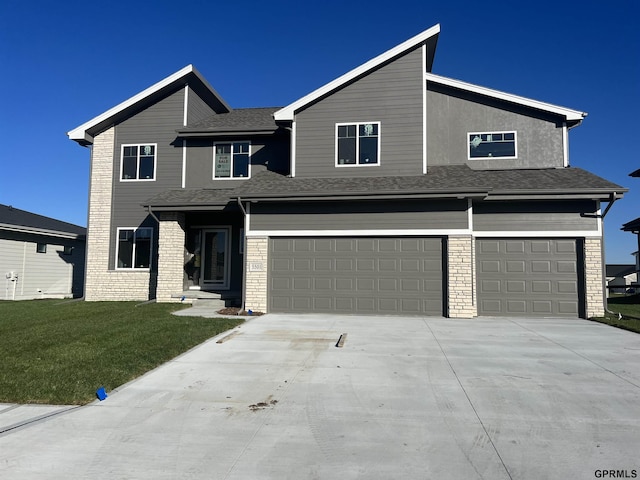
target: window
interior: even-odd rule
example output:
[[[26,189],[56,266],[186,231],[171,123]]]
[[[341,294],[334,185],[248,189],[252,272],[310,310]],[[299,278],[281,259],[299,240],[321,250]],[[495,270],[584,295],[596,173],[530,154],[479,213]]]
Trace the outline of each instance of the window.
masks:
[[[45,243],[37,243],[36,250],[37,253],[46,253],[47,249],[47,244]]]
[[[379,148],[380,150],[379,138],[380,122],[374,122],[370,123],[336,124],[336,166],[377,165],[379,162]]]
[[[121,180],[126,181],[151,181],[155,179],[156,159],[156,144],[148,144],[144,145],[122,145]]]
[[[152,229],[146,227],[142,228],[117,228],[117,249],[116,256],[118,269],[148,269],[150,266]]]
[[[233,143],[222,143],[214,145],[214,178],[249,178],[250,142],[235,142]]]
[[[468,133],[468,151],[469,159],[489,158],[517,158],[516,137],[516,132],[512,131],[510,132],[474,133]]]

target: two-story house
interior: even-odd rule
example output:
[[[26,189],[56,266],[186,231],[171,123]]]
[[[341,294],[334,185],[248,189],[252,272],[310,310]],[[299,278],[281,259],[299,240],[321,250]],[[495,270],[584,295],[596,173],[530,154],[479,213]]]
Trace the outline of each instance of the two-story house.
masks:
[[[599,202],[614,202],[626,189],[568,164],[568,131],[582,122],[585,113],[435,75],[432,68],[440,27],[436,25],[283,108],[232,109],[193,66],[188,66],[68,133],[70,139],[91,148],[86,300],[140,300],[175,301],[187,290],[219,293],[249,309],[270,312],[320,312],[441,315],[452,317],[492,315],[589,317],[604,314],[602,221]]]

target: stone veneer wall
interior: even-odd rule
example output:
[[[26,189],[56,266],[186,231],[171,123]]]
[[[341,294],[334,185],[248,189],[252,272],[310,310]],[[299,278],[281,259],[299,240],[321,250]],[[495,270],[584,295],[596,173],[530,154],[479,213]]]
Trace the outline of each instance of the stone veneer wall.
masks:
[[[112,127],[95,137],[92,149],[91,171],[89,201],[89,213],[87,235],[87,247],[85,289],[85,297],[86,301],[121,300],[147,300],[149,296],[149,289],[150,273],[146,271],[116,271],[109,268],[109,244],[111,236],[111,213],[113,170],[114,166],[114,128]]]
[[[172,298],[172,295],[180,294],[183,290],[184,268],[185,222],[185,217],[183,213],[169,212],[159,214],[158,267],[158,271],[156,297],[157,302],[180,302],[180,297]]]
[[[245,309],[267,313],[267,293],[268,271],[268,237],[246,237],[246,262],[245,285]]]
[[[585,260],[586,314],[586,318],[598,317],[604,315],[604,291],[603,276],[602,253],[602,242],[600,238],[586,238],[584,249]]]
[[[470,236],[449,236],[447,248],[448,262],[448,316],[451,318],[471,318],[477,316],[477,308],[474,296],[475,292],[474,243],[474,239]]]

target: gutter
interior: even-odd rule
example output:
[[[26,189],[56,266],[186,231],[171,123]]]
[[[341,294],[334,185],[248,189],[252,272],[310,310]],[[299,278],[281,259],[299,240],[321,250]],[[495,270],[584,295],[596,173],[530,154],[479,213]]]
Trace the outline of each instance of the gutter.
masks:
[[[246,311],[246,280],[247,258],[247,234],[248,230],[247,219],[247,213],[243,204],[240,196],[237,197],[237,202],[243,214],[244,218],[244,233],[243,243],[244,241],[243,250],[243,263],[242,282],[241,303],[242,307],[242,311]]]

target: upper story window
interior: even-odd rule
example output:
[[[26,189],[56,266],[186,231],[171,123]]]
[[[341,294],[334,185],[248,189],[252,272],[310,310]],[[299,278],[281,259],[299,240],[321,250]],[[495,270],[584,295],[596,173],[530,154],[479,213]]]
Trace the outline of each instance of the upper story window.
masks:
[[[517,136],[515,131],[509,131],[507,132],[490,132],[468,133],[468,159],[497,158],[517,158]]]
[[[336,166],[350,166],[375,165],[379,164],[380,137],[379,133],[380,129],[380,122],[372,122],[368,123],[354,123],[336,124]]]
[[[148,269],[150,266],[151,258],[152,228],[144,227],[139,228],[117,228],[116,268],[120,269]]]
[[[156,161],[156,156],[157,144],[143,144],[139,145],[122,145],[121,180],[126,181],[151,181],[155,180]]]
[[[231,143],[218,143],[214,145],[214,179],[249,178],[250,150],[250,142],[233,142]]]

